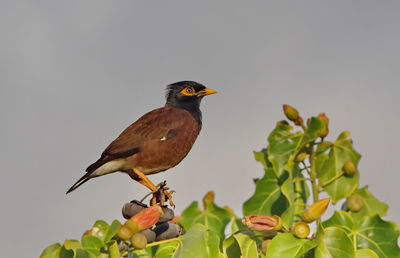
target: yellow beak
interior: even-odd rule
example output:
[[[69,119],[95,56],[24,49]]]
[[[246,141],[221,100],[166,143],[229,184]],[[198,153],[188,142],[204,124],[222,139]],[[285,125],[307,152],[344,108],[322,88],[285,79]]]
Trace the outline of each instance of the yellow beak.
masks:
[[[216,91],[211,89],[205,88],[207,89],[202,90],[197,93],[197,96],[204,96],[214,94],[218,92]]]

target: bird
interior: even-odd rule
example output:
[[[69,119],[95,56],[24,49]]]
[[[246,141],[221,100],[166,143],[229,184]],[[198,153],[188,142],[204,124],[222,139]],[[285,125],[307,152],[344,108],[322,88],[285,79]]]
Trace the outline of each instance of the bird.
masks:
[[[165,186],[165,182],[157,185],[150,181],[147,176],[164,171],[176,166],[187,156],[198,136],[202,127],[202,114],[200,108],[200,104],[203,97],[209,95],[217,93],[217,91],[210,89],[199,83],[192,81],[180,81],[166,86],[166,102],[163,107],[152,110],[141,117],[129,126],[113,141],[108,146],[102,153],[99,159],[86,168],[86,173],[68,189],[67,194],[73,191],[90,179],[116,172],[122,172],[127,174],[134,180],[148,188],[153,195],[151,202],[152,206],[158,202],[169,201],[170,205],[174,206],[172,199],[171,194]]]

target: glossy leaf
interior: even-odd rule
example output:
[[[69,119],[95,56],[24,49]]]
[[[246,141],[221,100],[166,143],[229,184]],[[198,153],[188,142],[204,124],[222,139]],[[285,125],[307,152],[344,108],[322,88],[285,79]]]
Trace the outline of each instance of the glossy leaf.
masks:
[[[180,223],[184,228],[186,230],[190,230],[191,226],[195,224],[200,224],[205,225],[208,230],[212,230],[218,233],[222,238],[224,235],[224,231],[226,226],[229,222],[232,216],[228,211],[220,207],[213,202],[209,202],[205,203],[204,210],[200,210],[198,206],[198,202],[193,202],[189,207],[184,210],[181,216]]]
[[[173,256],[175,258],[190,258],[197,257],[201,258],[209,257],[208,249],[206,243],[206,233],[207,229],[204,225],[198,224],[194,224],[182,237],[182,241],[181,243],[175,252]]]
[[[331,147],[328,158],[323,163],[318,160],[327,156],[322,155],[317,155],[317,160],[318,165],[317,168],[317,176],[321,185],[325,185],[323,189],[331,196],[333,202],[335,203],[341,199],[348,196],[357,189],[358,186],[359,172],[352,176],[344,176],[342,171],[344,163],[351,160],[354,164],[358,164],[361,155],[354,150],[351,140],[346,138],[347,134],[342,133]]]
[[[256,182],[256,188],[254,193],[243,205],[243,213],[245,216],[250,215],[260,214],[265,215],[272,215],[272,208],[274,204],[278,199],[281,195],[281,191],[279,186],[275,175],[272,168],[266,169],[264,177],[260,179]]]
[[[82,238],[82,245],[86,250],[86,248],[99,249],[105,246],[104,242],[102,241],[98,238],[94,236],[86,236]]]
[[[223,243],[223,251],[226,256],[230,258],[240,258],[241,252],[240,247],[234,236],[232,235],[224,240]]]
[[[379,258],[379,257],[373,250],[369,249],[361,249],[357,250],[355,254],[355,258]]]
[[[110,225],[106,234],[104,240],[105,243],[109,242],[118,232],[121,226],[121,224],[118,220],[114,220],[111,225]]]
[[[99,220],[95,222],[92,228],[92,232],[91,233],[92,235],[97,237],[103,241],[104,241],[108,232],[110,228],[110,227],[105,221]]]
[[[290,233],[281,233],[274,237],[270,243],[267,250],[266,255],[267,258],[277,258],[286,257],[297,258],[302,257],[310,250],[316,246],[316,242],[313,240],[303,239],[299,239],[294,236]]]
[[[352,216],[348,213],[343,211],[335,212],[331,218],[323,223],[324,228],[333,226],[341,228],[353,239],[354,245],[359,249],[369,248],[378,254],[379,257],[400,257],[400,249],[397,243],[397,240],[399,236],[399,232],[397,227],[394,223],[385,221],[380,218],[379,215],[370,216],[360,220],[354,220]]]
[[[120,258],[121,256],[120,252],[119,251],[118,245],[116,241],[112,241],[108,243],[108,253],[110,257],[111,258]]]
[[[257,244],[255,240],[253,239],[248,235],[247,234],[239,233],[240,234],[235,234],[234,237],[238,244],[240,249],[241,257],[244,258],[249,258],[258,257],[258,253]]]
[[[169,258],[173,256],[176,250],[180,244],[180,239],[179,242],[177,241],[161,244],[160,247],[159,245],[155,254],[155,257],[160,258]]]
[[[354,258],[355,251],[352,240],[347,234],[344,230],[338,227],[329,227],[324,229],[320,229],[318,233],[318,245],[315,251],[315,258]]]
[[[58,243],[56,243],[49,246],[45,249],[43,251],[40,256],[40,258],[58,258],[60,254],[61,249],[61,245]]]
[[[383,218],[386,214],[388,207],[385,203],[381,202],[373,195],[369,191],[367,186],[361,189],[360,189],[356,192],[362,199],[364,203],[364,207],[358,212],[351,213],[354,219],[361,219],[366,216],[371,216],[377,214]]]

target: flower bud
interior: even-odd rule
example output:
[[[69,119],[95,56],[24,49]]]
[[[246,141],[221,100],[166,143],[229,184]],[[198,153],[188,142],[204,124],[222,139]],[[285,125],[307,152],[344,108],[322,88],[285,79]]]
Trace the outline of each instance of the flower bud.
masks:
[[[274,230],[276,231],[281,229],[282,227],[282,222],[280,217],[276,215],[271,216],[261,215],[250,215],[252,216],[248,216],[244,217],[242,221],[244,225],[246,225],[249,229],[257,231],[263,231]]]
[[[299,114],[297,110],[294,108],[290,106],[285,104],[284,106],[283,104],[283,109],[284,113],[289,120],[294,122],[295,120],[299,118]]]
[[[307,223],[310,223],[316,220],[322,216],[325,212],[329,204],[330,200],[330,198],[328,198],[320,200],[313,204],[304,212],[302,220]]]
[[[309,157],[309,154],[305,153],[306,152],[302,152],[298,154],[295,159],[296,162],[302,162],[307,158]]]
[[[121,226],[117,234],[120,239],[127,240],[133,235],[133,233],[129,228],[125,226]]]
[[[357,194],[354,193],[348,197],[346,201],[346,205],[349,210],[353,212],[357,212],[361,210],[364,206],[364,202],[361,196]]]
[[[152,227],[158,221],[160,217],[163,213],[162,208],[158,205],[154,205],[141,211],[126,221],[124,225],[130,229],[133,233]]]
[[[294,120],[294,124],[297,126],[301,126],[303,123],[303,118],[301,117],[299,117]]]
[[[357,173],[357,169],[355,165],[352,161],[347,161],[344,163],[343,170],[344,174],[347,176],[351,176]]]
[[[134,235],[130,238],[132,246],[136,249],[144,249],[146,247],[147,243],[147,239],[145,235],[139,232],[139,233],[132,234]]]
[[[264,255],[266,255],[267,250],[269,245],[272,240],[273,239],[267,239],[263,241],[261,245],[261,250]]]
[[[307,224],[303,222],[298,222],[293,226],[292,231],[295,236],[302,239],[307,238],[310,232],[310,228],[309,228],[308,224]]]
[[[326,113],[322,113],[318,115],[318,117],[323,123],[323,128],[317,132],[317,136],[324,138],[328,135],[329,131],[329,118],[324,114]]]
[[[214,202],[215,198],[215,194],[214,191],[210,191],[208,192],[207,192],[203,198],[203,201],[204,205]]]

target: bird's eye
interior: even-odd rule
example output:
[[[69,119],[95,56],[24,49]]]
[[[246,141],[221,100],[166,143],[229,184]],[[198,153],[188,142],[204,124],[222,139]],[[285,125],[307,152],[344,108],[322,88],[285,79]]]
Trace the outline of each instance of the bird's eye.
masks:
[[[187,96],[191,96],[195,95],[195,91],[193,87],[188,87],[184,88],[181,92],[182,94]]]

